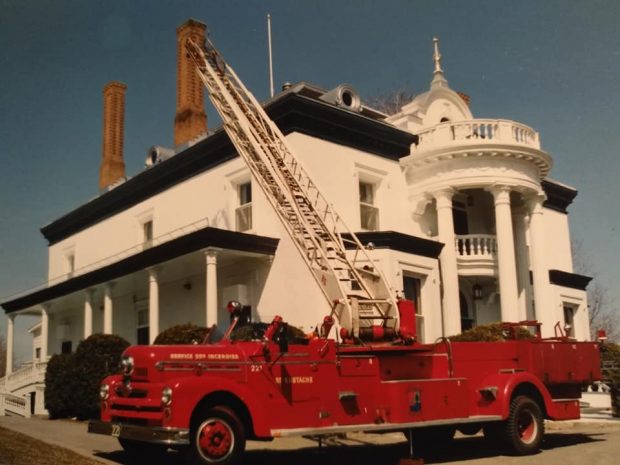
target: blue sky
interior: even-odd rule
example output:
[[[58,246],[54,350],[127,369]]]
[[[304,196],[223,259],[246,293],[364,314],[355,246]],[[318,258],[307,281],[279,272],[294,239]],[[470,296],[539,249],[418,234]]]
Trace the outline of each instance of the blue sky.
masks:
[[[276,89],[284,82],[309,81],[330,89],[343,82],[350,83],[365,98],[402,88],[424,92],[432,76],[432,36],[440,37],[444,71],[452,88],[470,94],[475,117],[513,119],[540,131],[543,147],[556,161],[551,176],[580,190],[569,212],[573,238],[582,242],[593,271],[618,304],[620,296],[616,283],[620,254],[619,215],[620,139],[620,2],[613,0],[502,1],[340,0],[259,1],[253,0],[152,1],[0,0],[0,160],[0,298],[41,283],[46,279],[46,243],[38,229],[96,195],[101,152],[102,88],[110,79],[126,82],[125,159],[129,176],[141,170],[149,146],[156,144],[171,146],[175,101],[176,27],[190,17],[206,22],[216,45],[259,100],[268,97],[266,13],[272,13]],[[17,342],[21,354],[26,351],[30,342],[27,338]],[[5,315],[0,316],[0,334],[5,335]],[[211,128],[217,118],[207,104]],[[17,318],[19,330],[32,322]]]

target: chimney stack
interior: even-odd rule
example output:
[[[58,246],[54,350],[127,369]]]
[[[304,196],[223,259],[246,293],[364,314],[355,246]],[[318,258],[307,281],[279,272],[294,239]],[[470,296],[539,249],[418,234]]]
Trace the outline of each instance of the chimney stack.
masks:
[[[104,102],[102,163],[100,167],[99,188],[103,189],[113,184],[119,180],[125,178],[125,165],[123,157],[124,133],[124,119],[125,93],[127,86],[123,83],[116,81],[111,81],[103,88]]]
[[[177,28],[177,102],[174,129],[174,146],[182,145],[199,136],[207,133],[207,119],[204,107],[204,89],[203,84],[198,75],[193,61],[188,55],[185,48],[185,42],[189,37],[198,44],[204,43],[206,31],[206,24],[190,19]]]

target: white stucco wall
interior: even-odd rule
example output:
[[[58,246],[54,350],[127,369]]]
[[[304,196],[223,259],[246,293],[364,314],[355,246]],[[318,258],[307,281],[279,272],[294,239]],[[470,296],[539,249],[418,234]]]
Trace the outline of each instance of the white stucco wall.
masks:
[[[544,209],[543,219],[546,232],[545,236],[546,240],[547,262],[549,269],[557,269],[562,271],[571,272],[573,271],[571,244],[568,217],[568,215],[551,209]]]

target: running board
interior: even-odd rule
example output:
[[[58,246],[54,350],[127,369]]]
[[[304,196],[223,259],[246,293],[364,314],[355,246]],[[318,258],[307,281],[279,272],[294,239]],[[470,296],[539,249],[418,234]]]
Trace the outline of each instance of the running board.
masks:
[[[339,425],[324,427],[312,428],[276,429],[269,431],[274,438],[311,435],[334,434],[361,431],[370,433],[374,432],[397,431],[408,429],[436,426],[491,422],[504,420],[501,416],[489,415],[482,415],[471,417],[452,419],[413,422],[407,423],[393,423],[349,425]]]

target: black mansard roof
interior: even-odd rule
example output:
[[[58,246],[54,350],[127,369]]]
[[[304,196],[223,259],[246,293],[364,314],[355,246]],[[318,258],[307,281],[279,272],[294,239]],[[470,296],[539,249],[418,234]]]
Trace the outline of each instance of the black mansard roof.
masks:
[[[308,85],[303,84],[281,94],[265,105],[265,109],[284,134],[298,132],[354,148],[393,160],[409,154],[411,144],[417,142],[417,136],[380,121],[381,114],[365,108],[359,114],[316,99],[318,90]],[[51,245],[200,173],[211,169],[238,156],[224,129],[220,129],[201,141],[170,158],[140,173],[109,191],[95,198],[42,228],[41,232]]]

